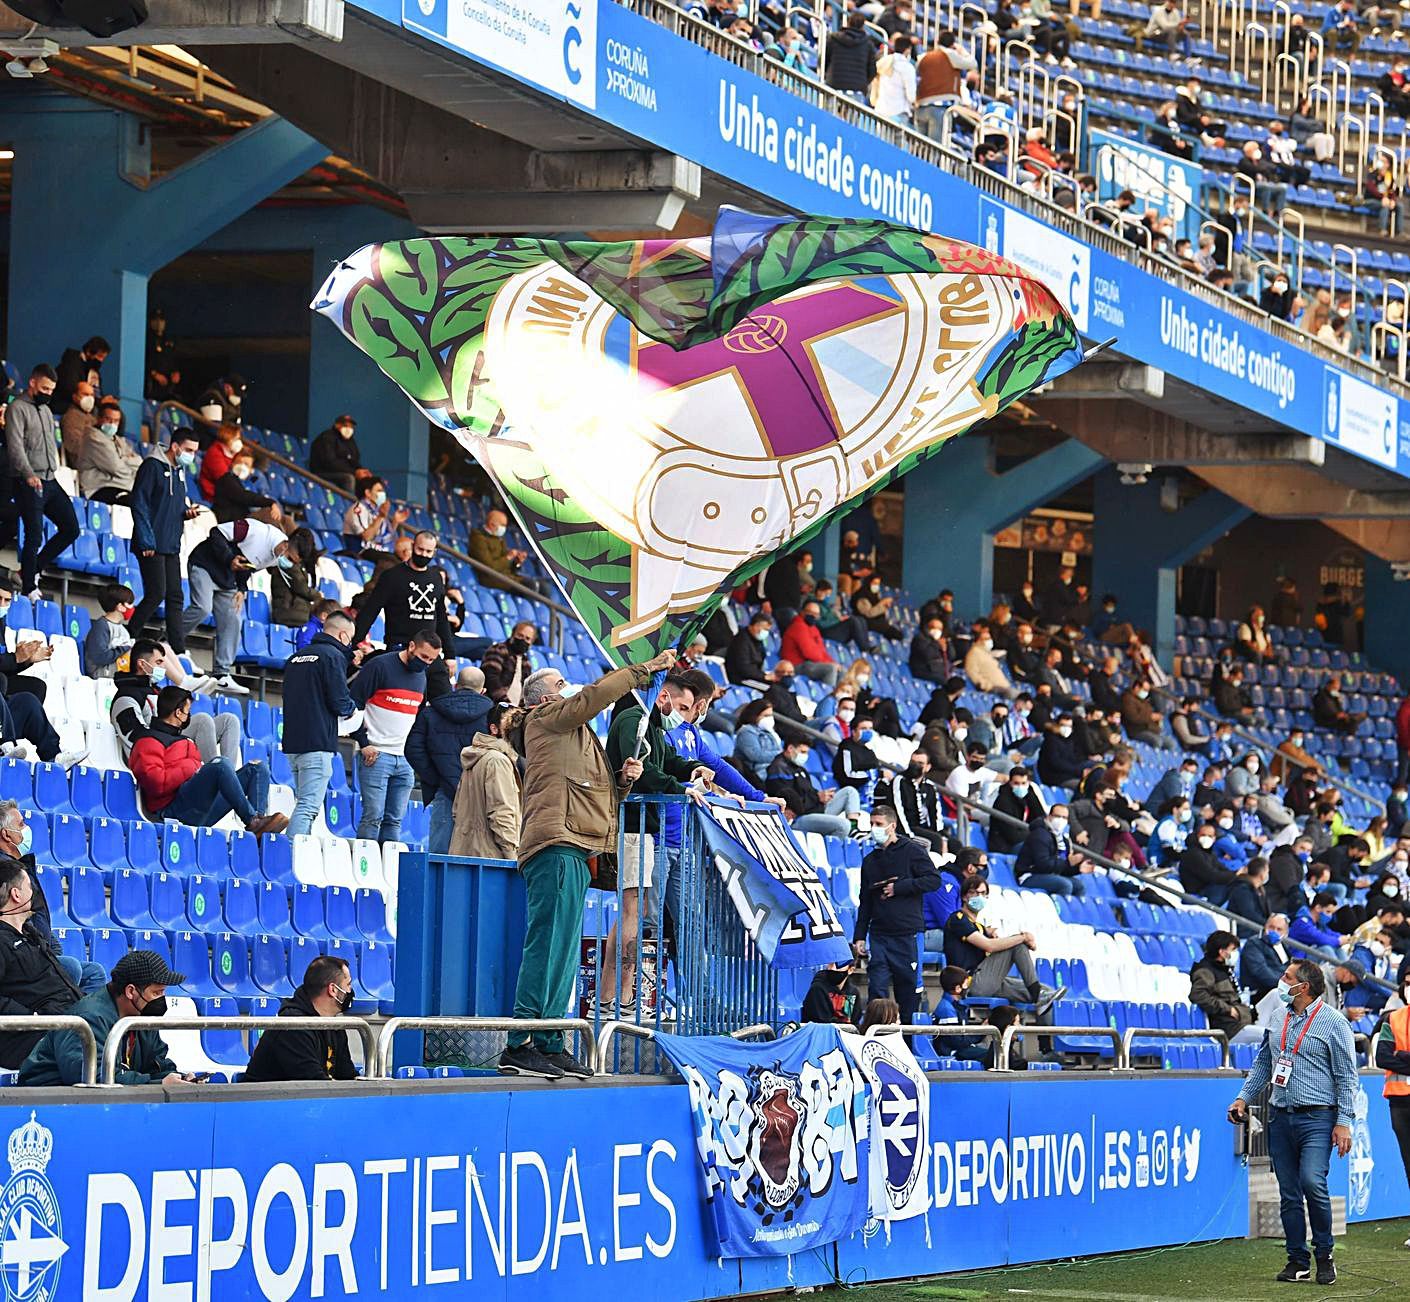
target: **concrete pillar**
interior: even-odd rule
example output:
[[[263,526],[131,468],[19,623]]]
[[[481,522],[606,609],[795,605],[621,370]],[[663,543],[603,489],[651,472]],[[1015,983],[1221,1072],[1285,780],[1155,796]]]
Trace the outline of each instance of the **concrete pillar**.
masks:
[[[1104,456],[1071,439],[1026,461],[1001,476],[993,471],[991,440],[982,433],[953,439],[940,453],[911,471],[902,481],[905,493],[905,524],[903,548],[903,584],[919,604],[947,586],[955,592],[955,610],[966,618],[987,614],[993,602],[993,541],[995,533],[1084,479],[1105,463]]]
[[[1094,481],[1094,544],[1093,599],[1109,591],[1118,597],[1120,616],[1150,633],[1158,661],[1168,667],[1174,649],[1177,570],[1251,514],[1250,509],[1211,488],[1176,513],[1162,510],[1158,477],[1143,485],[1122,485],[1116,468],[1107,468]]]
[[[322,160],[328,151],[305,133],[278,118],[269,118],[149,185],[149,143],[132,116],[60,93],[37,93],[7,104],[0,131],[14,149],[9,272],[8,353],[23,373],[40,361],[57,362],[64,349],[97,334],[107,338],[115,350],[105,367],[105,387],[121,396],[131,421],[139,420],[144,383],[147,286],[151,274]]]

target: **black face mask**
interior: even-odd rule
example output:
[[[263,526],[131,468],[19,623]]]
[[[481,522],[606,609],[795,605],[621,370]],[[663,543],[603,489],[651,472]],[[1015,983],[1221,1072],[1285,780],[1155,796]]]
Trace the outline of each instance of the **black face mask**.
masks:
[[[513,655],[520,656],[526,654],[529,650],[531,645],[527,640],[521,637],[512,637],[508,643],[508,648]]]
[[[425,570],[430,564],[431,558],[421,556],[413,552],[408,560],[408,564],[413,568],[420,570]]]
[[[817,622],[816,616],[809,614],[805,614],[803,617],[804,623],[809,626],[815,626]]]
[[[984,762],[983,759],[971,759],[967,761],[966,767],[971,771],[976,771],[983,767]]]
[[[137,1014],[142,1017],[161,1017],[166,1014],[168,1005],[166,997],[162,996],[149,1001]]]
[[[908,770],[909,776],[914,780],[919,780],[924,776],[925,770],[918,766],[910,766]]]
[[[49,406],[52,400],[52,393],[37,392],[31,397],[36,406],[43,407]]]
[[[791,688],[794,681],[794,676],[790,674],[782,676],[777,679],[778,683],[786,688]]]

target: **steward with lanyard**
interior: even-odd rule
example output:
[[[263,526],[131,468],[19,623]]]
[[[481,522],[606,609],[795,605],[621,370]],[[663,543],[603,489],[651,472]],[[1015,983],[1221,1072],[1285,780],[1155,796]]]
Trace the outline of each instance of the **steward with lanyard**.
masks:
[[[1387,1100],[1393,1132],[1397,1139],[1407,1179],[1410,1183],[1410,971],[1402,969],[1401,988],[1402,1006],[1389,1013],[1380,1028],[1375,1041],[1375,1066],[1386,1072],[1383,1093]],[[1405,1245],[1410,1248],[1410,1238]]]
[[[1306,1282],[1312,1274],[1306,1236],[1310,1219],[1318,1285],[1334,1284],[1332,1213],[1327,1180],[1332,1146],[1344,1158],[1350,1150],[1355,1101],[1359,1085],[1352,1029],[1340,1012],[1324,1003],[1325,979],[1319,966],[1308,959],[1290,963],[1277,986],[1279,997],[1287,1008],[1283,1024],[1268,1031],[1243,1087],[1228,1112],[1230,1122],[1244,1121],[1248,1105],[1271,1085],[1268,1137],[1269,1153],[1279,1186],[1281,1214],[1289,1262],[1276,1279],[1281,1282]]]

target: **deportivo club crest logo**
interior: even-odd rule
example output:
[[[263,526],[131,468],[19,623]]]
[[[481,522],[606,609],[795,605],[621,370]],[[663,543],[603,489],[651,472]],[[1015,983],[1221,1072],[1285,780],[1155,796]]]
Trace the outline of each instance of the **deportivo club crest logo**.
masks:
[[[1364,1089],[1359,1089],[1355,1103],[1352,1145],[1349,1164],[1349,1186],[1348,1209],[1358,1216],[1364,1215],[1369,1205],[1372,1192],[1374,1165],[1370,1124],[1368,1119],[1369,1109],[1369,1099]]]
[[[33,1111],[29,1120],[11,1133],[8,1143],[8,1159],[12,1174],[0,1194],[0,1270],[7,1302],[48,1302],[57,1296],[61,1259],[70,1246],[64,1243],[57,1194],[45,1173],[52,1154],[53,1134],[36,1120]]]
[[[877,1093],[879,1132],[873,1142],[879,1142],[882,1152],[886,1200],[893,1213],[902,1211],[906,1207],[925,1173],[928,1151],[920,1095],[920,1086],[905,1062],[879,1039],[867,1039],[861,1050],[861,1064]]]

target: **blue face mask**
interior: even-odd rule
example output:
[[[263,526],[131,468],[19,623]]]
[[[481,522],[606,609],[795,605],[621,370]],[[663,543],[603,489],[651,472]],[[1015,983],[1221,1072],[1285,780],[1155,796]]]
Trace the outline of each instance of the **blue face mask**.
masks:
[[[276,558],[275,563],[278,568],[282,570],[290,570],[294,566],[291,560],[287,555],[283,555]]]
[[[868,744],[875,736],[874,730],[869,728],[861,730],[858,734],[858,740],[864,744]]]
[[[1284,938],[1282,934],[1275,930],[1268,930],[1265,934],[1268,941],[1275,946],[1281,944]]]
[[[1304,865],[1310,862],[1311,857],[1310,852],[1302,851],[1304,852],[1297,852],[1296,855],[1297,859]]]
[[[25,824],[18,846],[18,852],[20,856],[27,855],[31,850],[33,842],[33,837],[32,830],[28,824]]]

